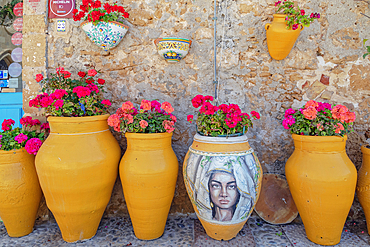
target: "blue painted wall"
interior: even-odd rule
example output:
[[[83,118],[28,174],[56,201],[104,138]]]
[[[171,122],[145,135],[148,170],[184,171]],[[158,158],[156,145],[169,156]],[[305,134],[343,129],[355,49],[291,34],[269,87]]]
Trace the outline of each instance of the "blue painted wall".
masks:
[[[23,113],[23,108],[22,110],[23,102],[22,92],[18,92],[16,93],[0,93],[0,124],[2,123],[4,119],[12,119],[16,122],[15,123],[14,127],[21,127],[19,121],[21,117],[22,119]]]

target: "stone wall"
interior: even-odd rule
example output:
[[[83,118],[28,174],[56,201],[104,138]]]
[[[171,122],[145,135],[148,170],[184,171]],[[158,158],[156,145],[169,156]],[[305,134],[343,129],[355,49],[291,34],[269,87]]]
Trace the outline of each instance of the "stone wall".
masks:
[[[296,0],[299,6],[309,12],[320,12],[321,18],[302,31],[290,55],[282,61],[277,61],[271,58],[267,50],[265,24],[271,22],[275,9],[273,0],[218,0],[217,5],[217,55],[219,78],[219,102],[236,103],[245,111],[257,110],[262,117],[248,133],[251,146],[255,149],[265,172],[283,174],[286,161],[294,149],[290,134],[282,127],[281,122],[285,109],[292,107],[300,107],[310,99],[344,104],[356,112],[357,116],[354,132],[350,134],[346,151],[358,169],[361,163],[360,145],[365,142],[365,132],[369,134],[370,74],[370,61],[361,57],[365,50],[362,46],[362,39],[369,38],[370,20],[359,13],[370,13],[369,4],[365,1],[317,0]],[[157,99],[161,101],[169,101],[173,105],[179,121],[173,139],[173,147],[178,158],[181,171],[183,159],[195,133],[195,126],[186,122],[186,115],[195,113],[190,101],[197,94],[214,95],[213,72],[213,1],[197,0],[122,0],[118,3],[123,5],[130,14],[127,24],[130,28],[123,40],[116,48],[108,52],[103,51],[92,43],[83,32],[77,23],[70,19],[67,22],[67,33],[61,34],[56,32],[56,19],[49,19],[47,34],[43,33],[42,17],[34,17],[34,24],[41,27],[31,32],[38,32],[42,41],[46,35],[47,44],[41,43],[42,48],[47,47],[47,71],[52,72],[57,66],[64,66],[67,70],[75,72],[93,67],[102,72],[102,78],[106,80],[107,96],[113,103],[111,110],[112,114],[126,99],[138,103],[143,99]],[[189,53],[181,62],[174,64],[167,63],[159,56],[153,42],[156,38],[174,36],[192,39],[193,43]],[[193,212],[190,202],[187,197],[181,173],[180,173],[171,212],[184,213]],[[123,214],[127,212],[118,180],[106,214]],[[42,70],[45,63],[44,60],[34,64],[35,70],[27,70],[25,82],[25,104],[37,88],[31,77]],[[121,135],[114,133],[123,150],[125,150],[125,140]],[[357,205],[352,213],[358,214]]]

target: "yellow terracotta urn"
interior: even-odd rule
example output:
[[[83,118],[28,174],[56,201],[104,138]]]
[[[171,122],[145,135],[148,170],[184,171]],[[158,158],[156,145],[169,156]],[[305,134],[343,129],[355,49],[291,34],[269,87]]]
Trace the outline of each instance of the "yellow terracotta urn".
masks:
[[[288,15],[280,14],[274,14],[273,22],[265,25],[267,41],[268,50],[272,58],[276,60],[282,60],[288,56],[296,41],[300,33],[304,28],[302,24],[299,24],[299,26],[296,30],[288,29],[286,23],[285,19]]]
[[[254,151],[249,145],[246,135],[231,137],[213,137],[196,134],[193,142],[189,149],[184,160],[183,171],[184,180],[188,194],[198,218],[205,229],[208,236],[217,240],[228,240],[234,238],[243,227],[253,210],[260,194],[262,177],[262,168]]]
[[[370,146],[362,145],[361,149],[363,156],[362,165],[359,171],[358,172],[358,179],[356,191],[357,192],[357,196],[362,207],[364,211],[366,219],[368,232],[370,235]]]
[[[50,134],[36,155],[36,168],[42,190],[45,196],[47,206],[53,214],[62,233],[63,239],[68,242],[73,242],[91,238],[95,235],[102,216],[111,196],[112,191],[118,172],[118,166],[121,153],[120,147],[108,128],[107,119],[109,115],[78,117],[49,117],[48,121],[50,125]]]
[[[23,148],[18,150],[6,151],[0,150],[0,217],[3,221],[9,236],[12,237],[21,237],[27,235],[32,232],[39,207],[42,194],[35,168],[34,155],[30,154]]]
[[[324,245],[335,245],[339,243],[345,222],[354,199],[357,177],[357,172],[355,166],[347,156],[345,148],[347,136],[342,137],[338,136],[307,136],[292,134],[295,150],[287,162],[285,168],[286,176],[292,196],[302,219],[308,239],[317,244]]]
[[[149,240],[159,238],[163,233],[175,190],[178,172],[178,160],[172,148],[171,143],[172,133],[124,133],[127,140],[127,149],[120,163],[119,171],[125,199],[136,237],[143,240]]]

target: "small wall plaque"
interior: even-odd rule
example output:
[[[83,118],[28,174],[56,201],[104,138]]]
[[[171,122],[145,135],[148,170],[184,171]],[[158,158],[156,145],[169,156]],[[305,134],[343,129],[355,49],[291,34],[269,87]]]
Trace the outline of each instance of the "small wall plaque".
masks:
[[[66,30],[66,20],[58,20],[57,23],[57,32],[65,32]]]

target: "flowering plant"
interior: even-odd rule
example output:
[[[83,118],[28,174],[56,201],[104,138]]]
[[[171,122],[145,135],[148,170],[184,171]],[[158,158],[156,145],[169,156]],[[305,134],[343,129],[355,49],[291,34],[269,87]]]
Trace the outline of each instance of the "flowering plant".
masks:
[[[290,129],[290,132],[294,134],[314,136],[342,136],[349,132],[349,130],[356,118],[355,113],[349,111],[347,107],[342,105],[332,105],[328,103],[317,102],[312,99],[305,104],[305,106],[296,111],[290,108],[285,111],[285,117],[282,123],[285,129]]]
[[[250,115],[242,112],[238,105],[234,104],[221,104],[220,106],[216,106],[212,104],[213,98],[212,96],[208,96],[196,95],[192,100],[192,104],[194,108],[200,108],[198,114],[196,122],[197,128],[197,132],[205,136],[213,136],[213,137],[226,135],[227,136],[242,133],[246,133],[249,127],[253,127]],[[254,119],[260,119],[259,113],[255,111],[251,111],[251,114]],[[187,119],[191,124],[193,121],[194,115],[188,115]]]
[[[80,5],[80,12],[76,9],[73,10],[73,17],[74,21],[79,21],[82,19],[92,22],[96,25],[100,21],[104,22],[115,21],[122,23],[121,18],[128,18],[129,15],[122,6],[119,6],[115,4],[111,5],[108,2],[102,5],[101,1],[97,0],[96,1],[90,0],[82,0],[82,5]]]
[[[15,149],[20,149],[24,147],[28,153],[36,155],[43,142],[46,138],[49,132],[49,124],[47,123],[41,124],[40,121],[29,116],[20,119],[20,122],[23,126],[23,128],[13,128],[15,121],[11,119],[5,119],[2,124],[2,132],[0,132],[0,150],[9,151]]]
[[[126,133],[124,132],[137,133],[162,133],[166,132],[170,133],[174,131],[174,125],[177,120],[176,116],[172,114],[174,110],[169,102],[164,102],[161,104],[155,100],[151,101],[147,100],[142,100],[141,104],[139,108],[134,107],[133,103],[129,101],[124,102],[121,108],[118,108],[115,114],[111,115],[108,119],[108,125],[114,128],[115,131]]]
[[[368,39],[364,39],[363,42],[364,47],[366,47],[367,51],[363,56],[364,60],[366,57],[366,56],[370,54],[370,46],[365,46],[365,44]]]
[[[293,28],[291,30],[295,30],[299,27],[299,23],[306,27],[309,27],[312,22],[316,19],[317,19],[321,18],[319,13],[311,13],[310,15],[306,15],[305,10],[299,8],[298,5],[295,9],[294,3],[292,1],[282,0],[284,1],[279,1],[275,2],[275,6],[279,7],[278,8],[276,12],[282,11],[282,13],[287,15],[286,19],[287,29]]]
[[[107,108],[111,105],[110,101],[101,97],[101,92],[104,92],[103,86],[106,80],[101,79],[97,79],[93,78],[99,73],[95,69],[91,69],[86,73],[82,71],[78,72],[79,79],[71,79],[71,73],[67,71],[62,67],[58,67],[55,74],[51,73],[50,77],[45,79],[42,74],[36,74],[36,81],[41,83],[43,87],[42,94],[37,95],[34,99],[30,100],[29,105],[31,107],[45,108],[46,115],[57,116],[77,117],[86,116],[102,115],[107,113]]]

